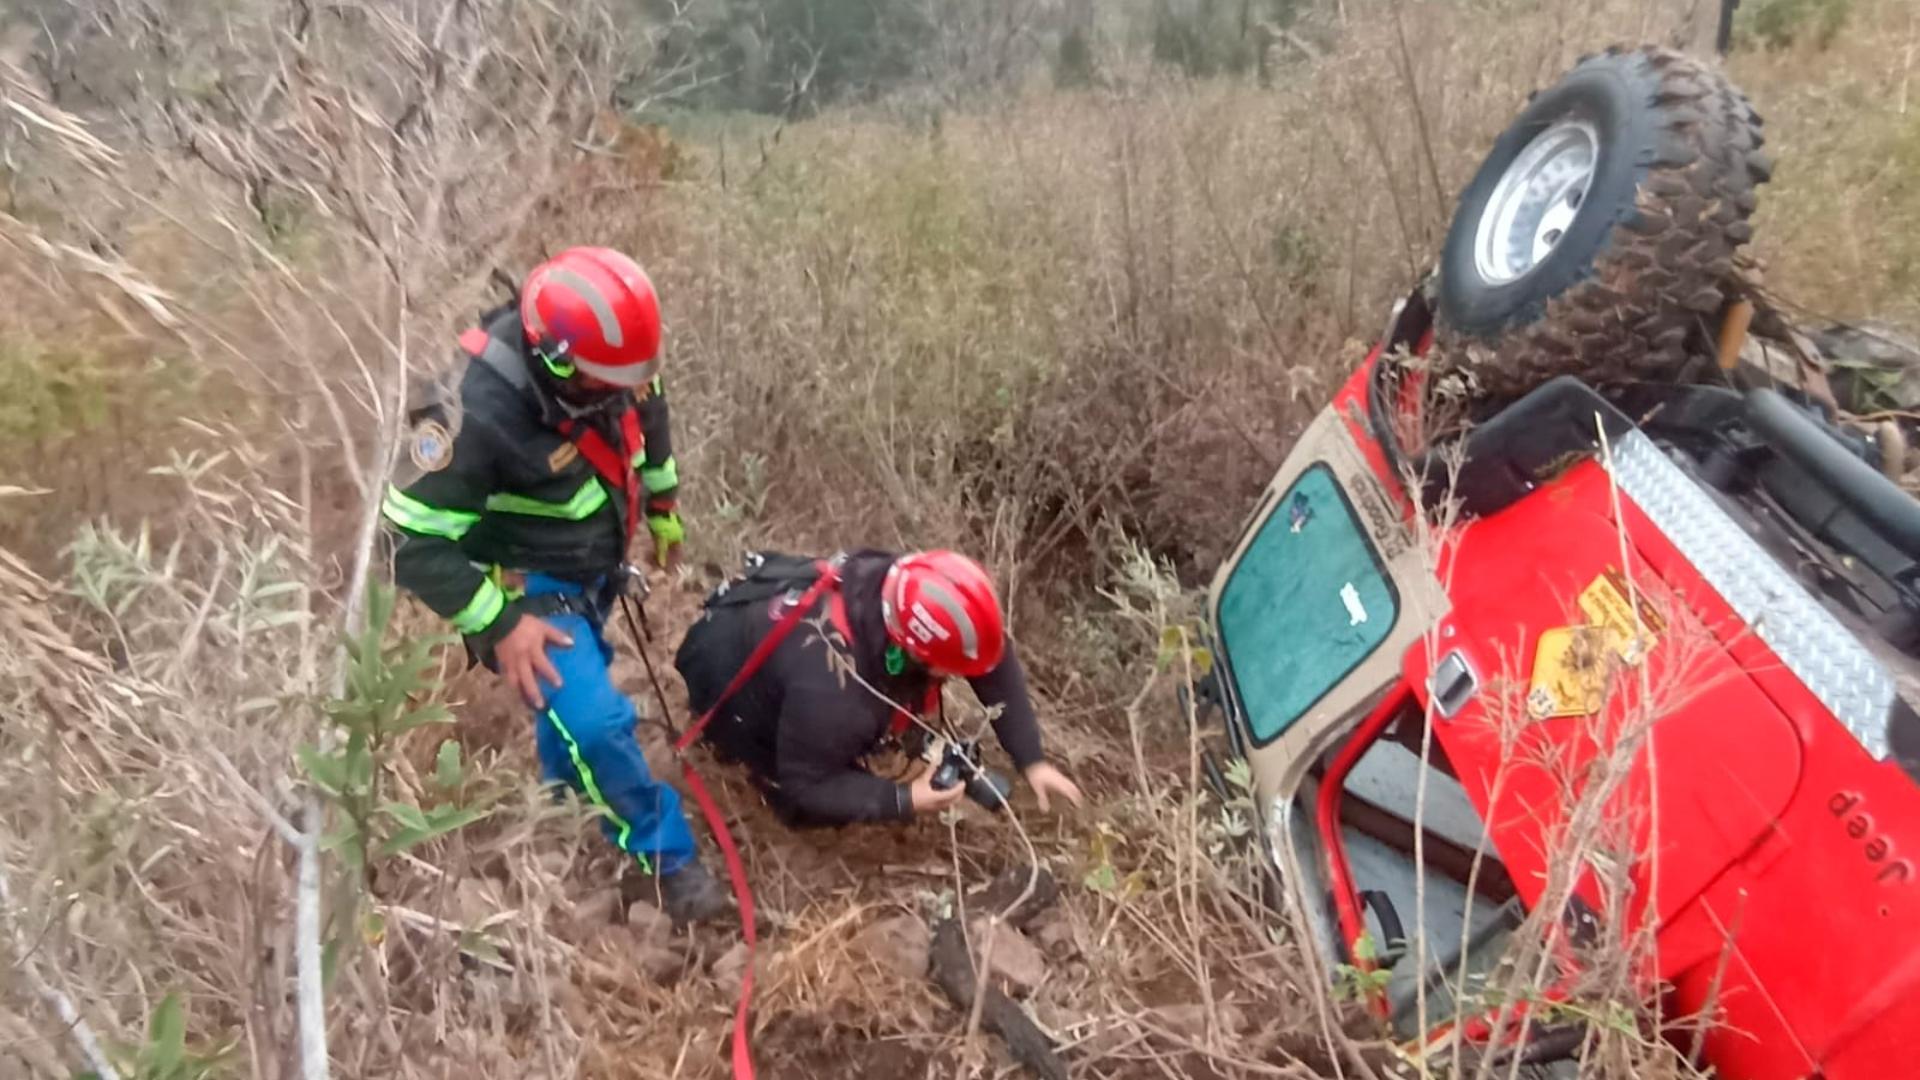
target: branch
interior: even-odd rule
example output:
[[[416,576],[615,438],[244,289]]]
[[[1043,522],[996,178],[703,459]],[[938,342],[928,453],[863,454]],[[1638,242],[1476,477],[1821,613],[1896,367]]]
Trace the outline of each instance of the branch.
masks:
[[[119,1074],[109,1059],[90,1025],[67,994],[49,982],[41,972],[31,947],[14,918],[14,902],[5,861],[0,861],[0,914],[4,914],[8,932],[17,958],[15,968],[23,973],[36,992],[53,1010],[73,1036],[90,1067],[100,1080],[120,1080]]]
[[[321,908],[320,839],[326,815],[317,794],[306,794],[302,809],[303,831],[299,839],[295,947],[296,951],[298,1016],[302,1080],[329,1080],[330,1070],[322,951],[320,942]]]

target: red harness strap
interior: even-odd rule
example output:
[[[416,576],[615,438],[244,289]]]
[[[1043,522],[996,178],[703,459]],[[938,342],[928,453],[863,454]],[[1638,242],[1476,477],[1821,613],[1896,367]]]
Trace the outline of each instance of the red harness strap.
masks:
[[[754,974],[754,952],[757,941],[753,900],[743,860],[718,807],[690,760],[682,759],[683,775],[689,792],[702,811],[722,853],[739,909],[747,953],[732,1034],[732,1067],[735,1080],[753,1080],[754,1074],[749,1045],[749,1010]],[[840,581],[837,565],[820,561],[820,576],[757,646],[711,707],[688,727],[674,747],[682,756],[719,712],[720,708],[751,678],[825,592],[836,591]]]
[[[635,467],[644,449],[644,440],[638,421],[637,410],[629,406],[621,415],[622,452],[617,453],[594,427],[578,424],[569,418],[559,423],[561,433],[569,437],[599,476],[625,499],[626,506],[624,539],[631,539],[637,527],[640,506],[645,495]]]
[[[709,709],[688,726],[675,745],[675,752],[682,755],[683,776],[689,793],[700,808],[721,851],[739,909],[747,953],[732,1034],[732,1069],[735,1080],[753,1080],[755,1074],[751,1059],[749,1012],[754,972],[754,951],[757,944],[754,904],[744,862],[723,817],[707,786],[684,754],[718,714],[722,706],[747,683],[823,595],[831,593],[829,611],[835,625],[850,644],[852,637],[839,587],[841,581],[837,564],[820,560],[818,577],[764,637]],[[897,709],[890,731],[899,735],[912,721],[912,715]],[[936,679],[930,686],[924,707],[937,706],[942,681]]]

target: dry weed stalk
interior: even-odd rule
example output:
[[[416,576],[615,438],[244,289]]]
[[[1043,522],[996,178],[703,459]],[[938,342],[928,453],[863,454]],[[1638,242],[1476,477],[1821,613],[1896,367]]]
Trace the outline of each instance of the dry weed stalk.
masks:
[[[1670,595],[1644,593],[1621,525],[1616,538],[1636,621],[1646,605],[1660,612],[1667,625],[1661,641],[1661,680],[1656,686],[1649,663],[1609,666],[1606,697],[1577,729],[1549,741],[1529,738],[1536,723],[1524,705],[1526,659],[1517,649],[1489,686],[1487,732],[1498,740],[1500,765],[1489,779],[1489,806],[1502,807],[1512,779],[1524,770],[1551,776],[1561,791],[1562,818],[1542,837],[1549,876],[1545,890],[1519,930],[1497,977],[1482,990],[1469,979],[1466,953],[1448,985],[1454,1004],[1490,997],[1498,1003],[1491,1026],[1497,1040],[1509,1031],[1522,1004],[1598,1019],[1604,1007],[1640,1008],[1653,952],[1658,875],[1649,870],[1647,895],[1637,896],[1628,879],[1634,865],[1657,866],[1649,853],[1658,846],[1657,769],[1653,736],[1657,723],[1708,687],[1698,670],[1712,651],[1711,636]],[[1562,919],[1576,887],[1590,869],[1602,895],[1597,944],[1580,950],[1580,963],[1590,965],[1576,984],[1565,984],[1561,962],[1573,945]],[[1459,527],[1450,498],[1436,516],[1418,515],[1415,522],[1431,571],[1446,585],[1453,561],[1444,554]],[[1669,1047],[1596,1022],[1582,1060],[1625,1036],[1632,1053],[1621,1064],[1634,1069],[1674,1062]],[[1416,1009],[1419,1030],[1431,1030],[1424,898],[1416,900]],[[1415,861],[1421,865],[1433,719],[1429,706],[1420,753],[1422,764],[1415,819]],[[1449,1039],[1439,1047],[1448,1052],[1453,1073],[1489,1080],[1501,1055],[1481,1054],[1469,1068],[1462,1039]],[[1459,933],[1464,941],[1472,932],[1477,881],[1488,853],[1483,843],[1474,853]],[[1510,1080],[1518,1076],[1524,1049],[1534,1032],[1522,1029],[1501,1073]],[[1628,780],[1643,775],[1650,805],[1628,797]],[[1577,761],[1569,750],[1584,743],[1597,751],[1592,761]],[[1619,493],[1608,477],[1616,522],[1620,518]],[[1441,644],[1429,633],[1424,646],[1437,659]],[[1600,433],[1601,461],[1612,452],[1604,431]],[[1432,1061],[1424,1052],[1414,1062],[1425,1074]],[[1658,1001],[1654,1001],[1651,1024],[1659,1028]],[[1550,989],[1565,995],[1557,1003],[1548,997]],[[1588,997],[1601,1005],[1582,1012]],[[1415,888],[1424,897],[1425,872]]]
[[[48,135],[42,167],[67,171],[71,194],[135,208],[169,230],[190,263],[239,272],[228,295],[171,295],[149,285],[135,258],[92,253],[46,229],[6,219],[8,235],[62,267],[107,279],[144,308],[145,336],[196,352],[257,403],[227,423],[194,425],[213,452],[185,454],[157,481],[183,490],[179,509],[158,524],[160,543],[101,527],[75,547],[77,583],[99,639],[118,654],[119,671],[92,666],[62,721],[41,709],[54,658],[17,674],[9,699],[65,733],[46,747],[77,770],[42,800],[9,820],[38,822],[27,875],[11,892],[32,911],[75,872],[63,807],[80,797],[120,799],[155,815],[147,828],[124,819],[115,831],[173,835],[142,860],[108,859],[127,885],[99,897],[82,887],[85,935],[54,934],[47,954],[70,957],[84,1002],[112,1002],[127,978],[194,988],[215,1030],[236,1030],[254,1075],[324,1078],[337,1063],[354,1075],[403,1069],[411,1058],[388,968],[397,961],[438,979],[456,956],[433,936],[461,926],[411,904],[445,905],[458,863],[436,870],[441,887],[385,908],[396,920],[382,939],[340,904],[353,885],[322,857],[325,803],[290,770],[296,744],[328,741],[314,705],[345,690],[335,627],[356,631],[377,559],[377,512],[417,375],[436,365],[450,317],[509,246],[613,80],[620,37],[603,9],[502,0],[404,11],[373,5],[248,5],[225,13],[224,54],[209,59],[192,6],[99,4],[77,40],[169,84],[192,63],[214,62],[214,93],[161,95],[118,103],[127,119],[102,138],[9,65],[5,106]],[[521,877],[532,921],[493,930],[511,941],[513,981],[551,979],[563,961],[537,913],[552,905],[551,876],[535,868]],[[155,915],[168,936],[138,944],[95,926],[122,902]],[[545,987],[544,1055],[554,1077],[571,1071]],[[111,703],[124,699],[165,722],[133,725]],[[525,834],[493,856],[525,864]],[[248,932],[238,941],[212,929],[235,915]],[[323,940],[338,959],[336,985],[326,985]],[[277,839],[293,846],[291,868],[269,846]],[[451,1005],[430,981],[427,1001]],[[182,791],[167,776],[201,778]]]
[[[1307,953],[1295,947],[1258,893],[1262,859],[1242,847],[1254,815],[1243,794],[1224,806],[1211,799],[1201,781],[1202,733],[1194,690],[1202,651],[1188,634],[1197,611],[1164,566],[1140,549],[1124,546],[1116,561],[1127,570],[1123,586],[1108,595],[1122,620],[1151,636],[1163,651],[1145,687],[1125,709],[1133,751],[1129,794],[1111,807],[1095,829],[1118,839],[1095,850],[1118,865],[1113,849],[1127,852],[1127,874],[1097,866],[1088,879],[1108,920],[1097,950],[1112,967],[1098,981],[1118,1032],[1127,1032],[1125,1047],[1165,1047],[1192,1070],[1223,1076],[1312,1076],[1327,1068],[1336,1076],[1376,1076],[1358,1046],[1332,1021],[1321,994],[1288,989],[1288,973],[1312,970]],[[1170,969],[1153,983],[1183,986],[1193,1015],[1175,1011],[1163,988],[1147,999],[1128,969],[1162,963]],[[1177,709],[1151,694],[1163,666],[1187,689]],[[1178,716],[1180,724],[1149,745],[1149,702]],[[1125,1061],[1127,1050],[1117,1045],[1105,1054]],[[1309,973],[1301,984],[1317,985]]]

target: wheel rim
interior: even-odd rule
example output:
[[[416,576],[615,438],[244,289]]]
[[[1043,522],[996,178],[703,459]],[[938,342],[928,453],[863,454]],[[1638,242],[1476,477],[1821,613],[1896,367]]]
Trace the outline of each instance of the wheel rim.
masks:
[[[1595,171],[1599,141],[1597,130],[1584,120],[1555,123],[1535,137],[1508,166],[1482,211],[1476,232],[1475,261],[1479,274],[1489,283],[1504,284],[1526,276],[1539,266],[1566,235],[1586,197]]]

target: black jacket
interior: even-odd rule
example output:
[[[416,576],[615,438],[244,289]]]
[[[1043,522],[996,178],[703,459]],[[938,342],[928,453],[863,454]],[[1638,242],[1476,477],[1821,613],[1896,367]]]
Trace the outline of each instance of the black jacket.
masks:
[[[831,601],[824,597],[713,720],[705,735],[725,756],[745,763],[778,811],[791,823],[822,825],[912,817],[907,787],[864,770],[860,761],[887,736],[895,710],[851,677],[843,680],[829,663],[830,644],[818,629]],[[778,596],[741,604],[716,604],[711,596],[705,616],[690,629],[676,657],[695,716],[705,713],[787,608]],[[896,556],[866,550],[850,555],[844,564],[841,590],[852,638],[850,655],[860,676],[895,702],[917,711],[925,701],[932,680],[925,670],[911,663],[897,676],[885,671],[886,636],[880,606],[881,580]],[[1001,663],[989,674],[968,680],[983,705],[1003,707],[994,724],[995,734],[1019,770],[1043,760],[1041,736],[1020,662],[1010,647]]]
[[[469,331],[461,340],[469,359],[458,385],[457,411],[432,401],[415,402],[408,452],[419,478],[389,487],[382,511],[400,538],[394,556],[395,580],[456,626],[483,659],[527,610],[527,602],[502,587],[492,569],[535,571],[589,585],[621,565],[627,550],[625,497],[602,481],[583,453],[558,428],[569,415],[528,352],[516,310],[509,305],[487,315],[483,330]],[[666,403],[657,378],[638,402],[631,392],[579,422],[594,427],[617,453],[622,446],[620,415],[636,408],[645,441],[643,460],[634,462],[646,487],[649,513],[670,509],[677,489],[677,469],[672,456]]]

